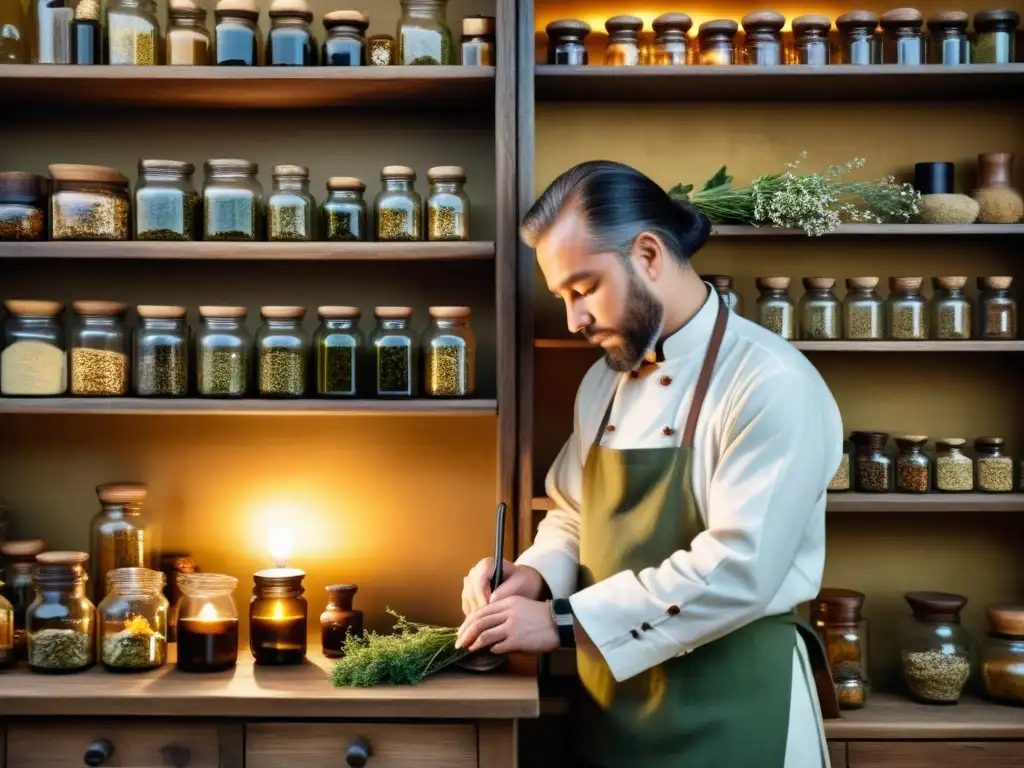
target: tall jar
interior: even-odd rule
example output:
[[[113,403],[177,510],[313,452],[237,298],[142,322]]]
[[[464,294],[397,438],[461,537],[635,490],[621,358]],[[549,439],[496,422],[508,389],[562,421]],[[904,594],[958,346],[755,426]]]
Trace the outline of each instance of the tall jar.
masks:
[[[852,442],[848,440],[844,440],[840,464],[828,485],[826,490],[829,492],[842,492],[851,490],[853,484],[852,480],[853,476],[852,468],[853,464],[853,447]]]
[[[26,622],[28,609],[35,597],[33,577],[37,556],[45,550],[45,542],[41,539],[29,539],[27,540],[9,540],[0,544],[0,553],[6,562],[3,572],[4,586],[1,594],[12,603],[13,613],[13,631],[14,653],[17,660],[27,660],[27,647]]]
[[[197,393],[202,397],[244,397],[248,392],[252,340],[245,323],[247,314],[246,307],[216,306],[201,306],[199,310],[200,324],[195,340],[197,373],[196,380]]]
[[[879,21],[883,31],[882,52],[882,63],[909,66],[925,64],[925,38],[922,30],[923,16],[918,10],[911,8],[898,8],[884,13]]]
[[[319,49],[310,26],[314,16],[306,0],[273,0],[269,12],[271,27],[267,38],[266,66],[315,66],[319,63],[318,59]]]
[[[989,629],[985,639],[982,652],[981,673],[985,694],[989,699],[1002,704],[1024,705],[1024,605],[1008,603],[998,603],[986,606]]]
[[[605,26],[608,36],[604,62],[605,66],[636,66],[640,64],[639,34],[644,23],[639,17],[628,15],[610,17],[606,22]]]
[[[971,492],[974,488],[974,475],[972,459],[963,453],[963,447],[966,441],[961,438],[946,438],[936,441],[937,454],[935,460],[935,490],[942,492]]]
[[[447,0],[400,0],[402,13],[397,25],[398,65],[449,65],[454,64],[452,37],[446,21]]]
[[[462,19],[462,37],[460,43],[460,61],[463,66],[494,66],[496,53],[495,42],[495,18],[487,16],[470,16]]]
[[[831,58],[831,50],[828,36],[832,25],[831,21],[828,17],[819,15],[802,15],[793,20],[792,27],[794,38],[794,50],[796,63],[802,65],[820,66],[829,65]]]
[[[169,603],[163,593],[164,575],[159,571],[142,568],[119,568],[108,573],[108,593],[96,608],[99,627],[99,655],[104,667],[109,671],[116,672],[144,671],[162,666],[167,662],[168,626]]]
[[[322,227],[324,239],[331,241],[364,241],[368,239],[367,206],[364,197],[366,186],[359,179],[351,177],[330,177],[327,182],[327,196],[322,203]]]
[[[431,323],[424,335],[422,343],[425,366],[425,378],[424,387],[426,395],[438,397],[459,397],[470,396],[475,393],[476,375],[476,339],[470,324],[471,308],[454,306],[434,306],[429,308]]]
[[[905,621],[901,646],[902,678],[913,697],[925,703],[952,704],[958,700],[970,675],[970,643],[968,634],[961,624],[960,614],[967,601],[966,597],[956,594],[936,592],[909,592],[903,596],[912,609],[913,620]]]
[[[103,63],[103,30],[100,18],[100,3],[96,0],[79,0],[75,6],[75,15],[72,24],[72,60],[75,65],[98,65]]]
[[[693,24],[691,17],[684,13],[666,13],[655,18],[652,25],[655,37],[654,41],[652,65],[688,65],[689,41],[688,34]]]
[[[262,66],[262,34],[258,26],[259,12],[255,0],[219,0],[215,9],[215,61],[216,65],[241,66]]]
[[[177,607],[177,668],[183,672],[209,673],[227,670],[236,665],[239,642],[239,615],[234,595],[238,582],[236,578],[222,574],[196,573],[178,576],[178,585],[182,595]]]
[[[327,33],[322,47],[322,61],[325,66],[365,66],[367,62],[367,51],[368,43],[365,35],[369,25],[369,18],[358,11],[350,10],[340,10],[327,13],[323,18],[323,24]]]
[[[246,160],[232,159],[211,159],[204,164],[203,211],[203,240],[240,241],[262,240],[264,227],[264,208],[263,189],[256,177],[258,170],[258,164]]]
[[[108,240],[121,241],[130,239],[128,178],[115,169],[102,166],[67,164],[51,164],[49,168],[53,189],[50,201],[50,239],[55,240]]]
[[[361,313],[358,307],[342,306],[320,306],[317,311],[321,322],[314,335],[313,342],[316,358],[317,395],[328,397],[353,397],[359,394],[366,347],[365,338],[359,328]]]
[[[758,277],[755,282],[760,293],[757,303],[757,321],[760,325],[785,339],[790,340],[794,339],[796,335],[796,312],[788,291],[790,280],[787,276]]]
[[[12,604],[6,599],[0,591],[0,669],[12,667],[16,660],[16,654],[14,638],[15,627],[14,622],[14,612]],[[0,590],[4,587],[4,582],[0,579]]]
[[[783,15],[773,11],[758,11],[744,16],[741,21],[745,37],[744,46],[744,63],[756,66],[778,66],[783,64],[783,50],[781,32],[786,20]]]
[[[896,458],[896,467],[895,480],[896,490],[903,493],[928,493],[931,489],[931,460],[923,450],[928,437],[912,435],[894,438],[899,451]]]
[[[836,18],[836,25],[839,32],[839,63],[854,65],[872,65],[881,63],[881,46],[876,32],[879,22],[879,16],[869,11],[851,11]]]
[[[128,394],[130,343],[124,320],[125,306],[122,302],[104,301],[77,301],[72,304],[75,316],[70,335],[70,394],[77,396],[123,396]]]
[[[108,0],[106,19],[107,64],[143,66],[159,64],[162,59],[161,51],[162,39],[155,0]]]
[[[862,593],[847,589],[823,588],[810,605],[810,622],[823,641],[830,671],[837,690],[839,705],[841,709],[857,709],[863,707],[869,695],[867,624],[862,614],[865,597]]]
[[[46,239],[46,217],[45,213],[48,182],[43,177],[33,174],[12,171],[0,173],[0,241],[37,241]]]
[[[845,338],[849,340],[883,340],[885,336],[885,303],[875,290],[879,281],[878,277],[855,277],[846,279],[847,292],[843,302],[843,326]]]
[[[298,165],[278,165],[273,167],[273,187],[267,203],[268,241],[309,241],[315,239],[314,221],[316,217],[316,202],[310,191],[309,168]]]
[[[250,627],[250,649],[257,665],[285,665],[301,663],[306,656],[308,605],[303,595],[304,589],[302,583],[305,573],[301,570],[289,568],[273,568],[254,573],[254,587],[249,609]]]
[[[177,306],[141,305],[136,308],[140,323],[134,332],[135,395],[142,397],[185,397],[188,393],[189,332],[186,322],[186,307]]]
[[[327,585],[328,602],[320,617],[322,648],[323,654],[328,658],[340,658],[344,656],[346,639],[350,635],[359,639],[363,634],[363,612],[353,608],[353,601],[358,588],[353,584]]]
[[[197,0],[170,0],[168,11],[168,27],[166,35],[166,64],[173,65],[207,66],[213,63],[213,40],[207,25],[207,11],[198,5]]]
[[[1014,459],[1003,452],[1004,440],[1000,437],[977,437],[974,444],[976,455],[975,465],[976,473],[976,486],[979,491],[990,493],[1006,493],[1014,490]]]
[[[963,290],[967,280],[966,276],[933,277],[932,319],[931,324],[934,338],[938,340],[970,340],[972,335],[973,306]]]
[[[928,61],[933,64],[954,65],[970,64],[971,60],[971,43],[966,30],[970,19],[969,14],[963,11],[944,11],[928,17],[927,25],[930,35],[928,43]]]
[[[973,63],[1006,64],[1015,63],[1015,39],[1020,20],[1018,11],[1005,9],[979,11],[974,17],[974,29],[976,36],[973,59]]]
[[[418,345],[410,326],[413,310],[409,307],[378,306],[374,310],[377,326],[370,339],[374,360],[374,394],[379,397],[410,397],[417,394]]]
[[[7,30],[5,35],[0,38],[0,65],[7,64],[31,64],[31,39],[32,35],[25,12],[25,7],[21,0],[0,0],[0,28]]]
[[[63,394],[67,391],[66,344],[61,316],[64,306],[61,302],[10,299],[3,303],[8,315],[3,325],[2,355],[0,355],[0,394],[11,397],[53,396]]]
[[[456,166],[438,166],[429,169],[427,173],[430,189],[426,204],[428,224],[427,231],[427,239],[431,241],[469,241],[470,201],[464,190],[467,176],[465,168]]]
[[[971,195],[979,205],[977,223],[988,224],[1013,224],[1019,222],[1024,214],[1024,199],[1015,187],[1012,179],[1015,154],[1006,152],[989,152],[978,155],[978,187],[972,191]]]
[[[104,597],[108,574],[117,568],[154,568],[157,564],[158,547],[155,524],[143,510],[149,487],[140,483],[112,483],[98,486],[96,491],[101,507],[90,523],[90,562],[91,596],[94,602],[98,602]]]
[[[418,241],[423,239],[422,224],[422,199],[414,188],[416,175],[412,168],[405,166],[385,166],[381,173],[382,189],[375,198],[374,205],[377,241]]]
[[[980,292],[978,304],[979,320],[978,318],[979,339],[1010,340],[1017,338],[1017,303],[1010,290],[1014,278],[1007,276],[977,277],[977,286]]]
[[[928,339],[930,326],[927,300],[920,292],[923,279],[919,277],[893,277],[889,279],[890,292],[887,307],[889,338],[895,340],[923,341]]]
[[[893,490],[894,463],[892,457],[886,450],[889,435],[885,433],[857,431],[850,435],[856,450],[856,466],[855,473],[857,490],[866,493],[887,493]]]
[[[60,674],[84,671],[95,664],[95,614],[94,605],[86,595],[87,576],[85,566],[90,556],[82,552],[53,551],[38,554],[33,580],[36,596],[27,611],[26,620],[28,665],[31,672]]]
[[[29,0],[28,4],[31,9],[31,17],[29,21],[29,28],[35,31],[32,47],[35,64],[73,64],[72,26],[74,17],[74,0]]]
[[[801,338],[807,340],[834,340],[842,338],[842,311],[840,303],[832,289],[835,283],[834,278],[820,277],[807,277],[802,280],[805,292],[799,304]]]
[[[306,392],[310,346],[309,338],[301,325],[307,309],[300,306],[263,306],[260,310],[264,322],[256,334],[256,347],[258,359],[259,393],[266,397],[303,397]]]
[[[729,309],[738,315],[743,316],[743,300],[741,295],[733,288],[733,277],[726,275],[700,275],[701,279],[706,283],[710,283],[725,303]]]
[[[739,27],[735,21],[727,19],[718,19],[702,23],[698,29],[699,61],[701,65],[731,65],[736,63],[734,39]]]
[[[588,64],[588,54],[585,44],[585,39],[591,31],[591,27],[585,22],[575,19],[566,19],[549,23],[546,27],[546,33],[548,38],[547,61],[548,65],[584,66]]]
[[[165,240],[188,241],[195,240],[198,234],[197,221],[200,200],[192,181],[194,165],[185,161],[143,159],[138,162],[138,178],[134,198],[135,240]]]

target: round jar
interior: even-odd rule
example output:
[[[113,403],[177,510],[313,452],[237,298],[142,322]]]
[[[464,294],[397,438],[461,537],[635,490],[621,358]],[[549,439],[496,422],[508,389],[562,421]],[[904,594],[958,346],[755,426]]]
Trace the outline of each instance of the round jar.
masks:
[[[431,323],[422,340],[426,377],[424,388],[427,395],[437,397],[466,397],[475,393],[476,365],[476,339],[470,324],[471,308],[454,306],[434,306],[429,308]]]
[[[916,8],[896,8],[881,15],[880,24],[883,31],[882,50],[882,64],[896,64],[908,66],[925,64],[925,38],[922,30],[923,16]]]
[[[826,277],[807,277],[802,280],[805,292],[799,304],[801,338],[805,340],[834,340],[842,338],[842,314],[840,302],[832,290],[836,280]]]
[[[239,642],[239,617],[234,595],[238,582],[236,578],[221,574],[193,573],[178,576],[178,585],[182,595],[177,607],[177,667],[180,671],[202,673],[228,670],[236,665]]]
[[[865,597],[862,593],[845,589],[823,588],[810,604],[810,622],[822,639],[832,677],[837,689],[839,705],[841,709],[855,709],[863,707],[870,693],[870,684],[868,676],[867,624],[862,614]]]
[[[947,438],[936,441],[937,454],[935,460],[935,490],[942,492],[972,492],[974,487],[974,480],[973,463],[970,457],[964,454],[962,449],[966,441],[960,438]]]
[[[344,657],[346,640],[349,635],[358,638],[363,637],[363,611],[353,609],[354,597],[358,588],[353,584],[327,586],[328,602],[320,617],[322,647],[323,655],[331,659]]]
[[[977,286],[980,292],[978,304],[979,319],[978,326],[980,339],[1011,340],[1017,337],[1016,301],[1010,291],[1013,278],[1008,276],[977,277]]]
[[[981,668],[982,683],[987,697],[999,703],[1020,705],[1024,704],[1024,604],[998,603],[986,607],[989,629],[983,645]]]
[[[330,177],[327,182],[326,187],[328,193],[322,204],[323,231],[325,239],[329,241],[364,241],[368,239],[367,222],[367,207],[364,197],[366,186],[358,179],[351,177]]]
[[[367,63],[372,66],[388,66],[396,64],[397,54],[397,42],[393,36],[385,34],[376,34],[367,38]]]
[[[0,669],[5,669],[14,665],[16,658],[14,635],[15,630],[14,621],[14,612],[12,604],[0,592]],[[0,589],[4,588],[4,582],[0,580]]]
[[[608,37],[604,61],[605,66],[636,66],[640,64],[639,34],[642,29],[643,21],[638,17],[630,15],[620,15],[609,18],[605,24]]]
[[[70,394],[78,396],[125,396],[128,392],[130,343],[124,321],[125,305],[119,302],[105,301],[77,301],[72,304],[75,314],[70,336]]]
[[[208,241],[254,241],[262,239],[264,218],[264,203],[262,187],[257,179],[258,165],[247,160],[229,159],[211,159],[204,164],[203,211],[203,238]]]
[[[107,42],[107,64],[141,66],[160,64],[162,39],[155,0],[108,0],[106,16],[105,35]]]
[[[700,275],[701,280],[712,285],[712,286],[725,303],[729,309],[738,315],[743,316],[743,303],[742,296],[733,288],[733,277],[726,275]]]
[[[306,0],[273,0],[269,12],[271,27],[267,39],[266,62],[267,66],[315,66],[319,64],[318,57],[319,49],[310,27],[313,15]]]
[[[1021,16],[1017,11],[1005,9],[979,11],[974,17],[974,30],[976,34],[976,42],[973,53],[973,63],[1008,64],[1015,62],[1015,39]]]
[[[97,607],[97,616],[99,627],[99,657],[107,671],[117,672],[143,671],[163,666],[167,661],[168,601],[162,592],[166,580],[161,572],[144,568],[119,568],[108,573],[107,595]]]
[[[693,24],[691,17],[684,13],[666,13],[655,18],[652,25],[655,34],[652,65],[688,65],[689,43],[688,34]]]
[[[94,636],[94,606],[85,593],[85,585],[88,579],[84,565],[89,558],[88,554],[80,552],[54,551],[37,554],[33,581],[36,595],[26,614],[27,652],[30,670],[37,673],[60,674],[83,671],[93,666],[95,659]]]
[[[138,162],[138,182],[135,189],[134,202],[135,240],[161,240],[190,241],[196,239],[198,232],[197,221],[200,199],[192,182],[194,167],[191,163],[169,160],[144,159]]]
[[[976,474],[975,478],[977,489],[982,492],[993,493],[1001,493],[1012,492],[1014,488],[1014,459],[1003,452],[1004,440],[1000,437],[977,437],[974,444],[976,454],[975,467]]]
[[[872,65],[881,63],[881,48],[876,32],[880,19],[875,13],[868,11],[853,11],[841,15],[836,20],[836,26],[839,32],[839,63],[855,65]]]
[[[548,38],[547,63],[551,65],[584,66],[588,64],[588,54],[585,44],[585,39],[591,31],[591,27],[585,22],[575,19],[566,19],[552,22],[546,26],[546,33]]]
[[[413,310],[408,307],[395,307],[381,306],[374,309],[377,326],[370,339],[370,344],[373,350],[375,371],[374,376],[374,393],[380,397],[411,397],[417,393],[418,345],[410,326]]]
[[[934,338],[938,340],[970,340],[972,335],[972,326],[973,308],[963,289],[967,281],[967,276],[933,277],[932,319],[931,323]]]
[[[262,66],[262,34],[258,25],[259,11],[254,0],[219,0],[215,9],[215,61],[217,65],[240,66]]]
[[[794,339],[796,335],[796,312],[788,291],[790,283],[790,278],[777,276],[775,277],[757,277],[755,282],[760,293],[757,303],[757,321],[760,325],[785,339],[790,340]]]
[[[423,239],[422,224],[422,199],[414,188],[416,175],[412,168],[405,166],[385,166],[381,173],[382,189],[375,198],[374,207],[377,237],[377,241],[418,241]]]
[[[130,239],[128,179],[115,169],[90,165],[53,164],[49,166],[53,189],[50,201],[50,239],[55,240],[106,240],[121,241]]]
[[[922,436],[902,436],[894,439],[899,450],[896,459],[895,486],[897,491],[904,493],[926,493],[930,491],[932,483],[931,478],[931,461],[923,449],[928,437]]]
[[[745,37],[744,48],[744,58],[746,64],[757,66],[778,66],[783,64],[782,29],[785,24],[785,16],[773,11],[758,11],[744,16],[741,22]]]
[[[61,302],[22,300],[6,300],[3,305],[8,314],[3,326],[3,351],[0,357],[0,394],[11,397],[40,397],[61,395],[67,391],[66,344],[61,315],[65,306]]]
[[[481,16],[471,16],[463,18],[462,23],[461,54],[460,58],[462,66],[495,66],[495,17]]]
[[[0,241],[37,241],[44,240],[46,236],[46,220],[45,215],[47,180],[40,176],[28,173],[10,171],[0,173]]]
[[[121,568],[151,568],[157,564],[158,544],[156,540],[156,527],[148,515],[143,512],[143,506],[148,494],[148,486],[140,483],[112,483],[97,486],[96,491],[101,507],[90,523],[90,576],[93,601],[98,602],[104,597],[108,574],[112,571]]]
[[[931,15],[927,22],[930,38],[928,42],[928,63],[948,65],[961,65],[971,63],[971,43],[967,31],[970,15],[963,11],[946,11]]]
[[[189,333],[186,323],[186,308],[179,306],[139,305],[136,310],[139,317],[139,324],[134,333],[135,395],[142,397],[185,397],[188,392]]]
[[[254,576],[254,587],[249,609],[250,631],[250,649],[257,665],[285,665],[301,663],[305,657],[307,646],[307,623],[308,605],[303,595],[304,589],[302,583],[305,573],[301,570],[289,568],[275,568],[256,572]]]
[[[893,460],[886,450],[889,435],[881,432],[852,432],[850,438],[856,449],[856,468],[855,473],[857,490],[866,493],[886,493],[892,491],[894,470]]]
[[[273,187],[267,202],[268,241],[309,241],[315,238],[314,223],[316,208],[316,202],[310,192],[309,170],[306,166],[292,165],[278,165],[273,168]]]
[[[820,66],[829,65],[831,58],[831,51],[828,37],[831,29],[831,21],[828,17],[819,15],[802,15],[792,20],[792,27],[794,38],[794,51],[797,64],[803,65]]]
[[[889,338],[895,340],[923,341],[929,338],[929,323],[928,302],[920,291],[923,279],[919,277],[893,277],[889,279],[890,292],[887,307]]]
[[[839,466],[829,483],[826,490],[829,492],[842,492],[851,490],[852,486],[852,469],[853,447],[852,442],[848,440],[843,440],[843,450]]]
[[[13,630],[14,652],[17,660],[27,660],[26,618],[28,609],[35,597],[33,577],[37,556],[45,550],[45,542],[41,539],[29,539],[27,540],[10,540],[0,543],[0,554],[6,562],[4,570],[4,578],[6,582],[3,589],[4,596],[11,602],[13,609]]]
[[[728,19],[718,19],[702,23],[698,29],[699,59],[701,65],[731,65],[735,63],[735,54],[734,39],[739,27],[736,22]]]
[[[951,704],[957,702],[970,675],[970,646],[968,633],[961,625],[960,614],[968,599],[961,595],[937,592],[910,592],[903,596],[912,609],[913,619],[904,623],[901,651],[903,680],[913,697],[925,703]]]
[[[297,306],[265,306],[260,309],[264,322],[256,334],[256,347],[258,359],[259,393],[266,397],[302,397],[306,392],[310,346],[309,339],[301,325],[307,309]]]
[[[202,397],[242,397],[246,395],[250,378],[250,353],[252,341],[245,324],[247,312],[245,307],[200,306],[200,326],[195,339],[197,374],[197,393]]]
[[[402,13],[397,26],[398,58],[397,63],[401,65],[449,65],[454,64],[452,37],[446,21],[447,0],[400,0]]]
[[[367,64],[367,43],[366,34],[369,24],[369,18],[358,11],[348,10],[339,10],[327,13],[323,18],[323,24],[327,33],[322,50],[322,61],[325,66],[363,66]],[[377,58],[382,59],[381,53],[377,53]]]
[[[846,340],[883,340],[885,336],[885,303],[875,290],[879,281],[878,277],[856,277],[846,279],[847,292],[843,302],[843,327]]]
[[[207,66],[213,63],[213,40],[206,23],[207,11],[198,5],[196,0],[170,0],[168,10],[168,28],[166,38],[166,64],[173,65]]]
[[[426,238],[431,241],[469,241],[470,201],[463,188],[466,182],[466,168],[455,166],[438,166],[429,169],[427,174],[430,186],[430,191],[426,203],[428,225]]]
[[[321,323],[314,334],[313,341],[316,357],[317,394],[328,397],[355,397],[359,392],[366,344],[364,336],[359,328],[361,312],[358,308],[346,306],[322,306],[317,309]]]

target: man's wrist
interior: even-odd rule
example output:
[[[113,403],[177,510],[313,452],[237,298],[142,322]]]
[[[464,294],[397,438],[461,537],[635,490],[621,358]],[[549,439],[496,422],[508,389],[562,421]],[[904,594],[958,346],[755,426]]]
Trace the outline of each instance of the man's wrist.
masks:
[[[565,598],[557,598],[550,601],[552,617],[558,631],[560,648],[571,648],[576,646],[575,633],[575,619],[570,600]]]

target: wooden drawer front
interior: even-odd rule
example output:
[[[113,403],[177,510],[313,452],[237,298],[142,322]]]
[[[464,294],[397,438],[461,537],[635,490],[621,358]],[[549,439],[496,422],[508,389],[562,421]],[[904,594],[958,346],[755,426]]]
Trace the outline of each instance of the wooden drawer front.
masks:
[[[850,741],[848,745],[848,764],[849,768],[944,768],[1007,768],[1024,765],[1024,742],[862,742]]]
[[[246,725],[246,768],[344,768],[348,748],[359,738],[368,742],[373,751],[366,768],[475,768],[477,764],[477,733],[474,725],[421,724],[326,723],[262,723]]]
[[[103,763],[104,768],[163,768],[167,766],[183,765],[189,768],[218,768],[220,764],[218,727],[201,724],[121,720],[109,721],[98,720],[60,723],[22,723],[8,720],[7,739],[7,768],[72,768],[85,765],[84,756],[91,743],[101,739],[109,741],[115,747],[111,758]]]
[[[847,751],[846,742],[836,741],[828,741],[827,744],[831,768],[847,768]]]

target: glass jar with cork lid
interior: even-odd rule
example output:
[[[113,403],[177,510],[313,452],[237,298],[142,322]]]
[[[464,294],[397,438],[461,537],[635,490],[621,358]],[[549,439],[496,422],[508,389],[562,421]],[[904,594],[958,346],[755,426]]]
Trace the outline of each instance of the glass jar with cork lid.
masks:
[[[323,24],[327,33],[322,48],[322,61],[325,66],[363,66],[367,64],[367,52],[368,42],[365,35],[369,25],[369,18],[360,12],[352,10],[336,10],[323,15]]]
[[[968,601],[966,597],[957,594],[938,592],[908,592],[904,596],[912,611],[913,618],[904,622],[901,643],[901,663],[904,682],[914,698],[925,703],[947,704],[954,703],[959,699],[970,675],[970,642],[968,633],[961,623],[960,613]]]
[[[470,201],[464,190],[467,176],[465,168],[457,166],[437,166],[429,169],[427,174],[430,186],[430,191],[426,203],[428,225],[427,230],[427,239],[431,241],[469,241]]]
[[[835,282],[834,278],[820,277],[807,277],[802,280],[805,291],[799,305],[801,340],[834,340],[842,338],[842,312],[840,303],[833,290]]]
[[[962,451],[966,441],[961,438],[945,438],[936,441],[935,475],[934,480],[936,490],[942,492],[971,492],[974,488],[974,479],[973,460]]]
[[[887,307],[889,338],[893,340],[923,341],[928,339],[930,326],[927,300],[920,292],[923,281],[922,277],[891,277],[889,281],[890,291]]]
[[[262,34],[258,26],[259,12],[255,0],[219,0],[215,8],[215,28],[214,32],[215,48],[214,60],[217,65],[240,66],[262,66]]]
[[[272,25],[267,37],[266,66],[316,66],[319,62],[319,48],[310,27],[313,19],[313,14],[306,0],[273,0],[269,12]]]
[[[135,369],[134,384],[135,394],[140,397],[183,397],[188,394],[189,332],[186,322],[186,308],[181,306],[139,305],[136,309],[140,321],[134,333],[134,361]]]
[[[258,167],[256,163],[239,159],[211,159],[204,162],[203,213],[203,240],[236,241],[256,241],[262,239],[264,229],[265,207],[262,187],[257,179]]]
[[[366,186],[359,179],[351,177],[330,177],[327,182],[327,195],[322,204],[322,226],[325,239],[329,241],[368,241],[367,206],[364,197]]]
[[[971,42],[966,31],[970,20],[969,13],[957,10],[937,13],[930,16],[926,22],[929,31],[928,50],[928,61],[933,64],[956,65],[970,64],[971,60]]]
[[[911,8],[898,8],[886,12],[881,16],[880,25],[883,31],[882,48],[882,63],[914,66],[926,63],[925,50],[925,38],[922,29],[924,19],[919,10]]]
[[[605,52],[604,65],[609,66],[636,66],[640,64],[639,34],[642,29],[643,21],[639,17],[630,15],[618,15],[608,19],[605,24],[605,28],[608,34],[608,39]]]
[[[12,603],[13,613],[13,631],[14,653],[17,660],[25,660],[27,656],[26,618],[28,609],[35,597],[33,577],[37,556],[45,550],[46,544],[42,539],[27,539],[25,540],[8,540],[0,544],[0,554],[6,562],[3,571],[4,586],[1,593]]]
[[[699,64],[704,65],[731,65],[736,63],[734,38],[739,28],[735,21],[728,19],[717,19],[702,23],[698,28],[699,56]]]
[[[465,66],[494,66],[496,53],[495,42],[495,17],[481,16],[471,16],[463,18],[462,23],[461,56],[461,63]]]
[[[111,483],[97,486],[96,491],[101,508],[90,523],[90,565],[91,597],[97,603],[104,597],[108,573],[119,568],[154,568],[157,564],[158,541],[155,522],[142,510],[148,494],[148,486],[141,483]]]
[[[398,58],[397,63],[401,65],[450,65],[455,63],[453,52],[452,36],[446,21],[447,0],[400,0],[402,13],[397,25]]]
[[[107,64],[141,66],[158,65],[162,60],[162,38],[155,0],[109,0],[106,13]]]
[[[381,173],[382,188],[375,198],[374,205],[377,241],[419,241],[423,239],[422,222],[422,199],[414,188],[416,177],[415,171],[410,166],[384,166]]]
[[[86,552],[52,551],[37,554],[33,580],[35,596],[26,613],[26,638],[29,669],[35,673],[62,674],[84,671],[95,664],[95,607],[86,595],[87,574],[85,564],[90,558]]]
[[[197,393],[202,397],[242,397],[247,394],[250,378],[250,360],[252,341],[245,324],[247,313],[246,307],[218,306],[200,306],[199,310],[200,324],[195,340],[197,373],[196,378]]]
[[[853,447],[852,442],[848,440],[843,440],[843,450],[839,466],[829,483],[826,490],[829,492],[842,492],[851,490],[853,484],[852,479],[852,469]]]
[[[930,491],[932,486],[931,471],[931,460],[923,450],[927,440],[926,436],[909,435],[895,438],[895,442],[899,450],[896,459],[895,486],[897,491],[904,493],[926,493]]]
[[[66,344],[61,315],[65,306],[61,302],[10,299],[3,303],[8,315],[3,325],[2,354],[0,358],[0,394],[13,397],[44,397],[65,394],[67,387]]]
[[[72,304],[75,316],[71,329],[69,344],[70,352],[70,394],[77,396],[125,396],[128,392],[130,348],[129,336],[124,321],[125,306],[122,302],[104,301],[77,301]]]
[[[205,66],[213,63],[213,40],[206,23],[207,11],[197,4],[197,0],[170,0],[168,8],[168,27],[166,35],[166,64],[173,65]]]
[[[857,431],[850,434],[850,438],[856,448],[855,463],[856,490],[866,493],[887,493],[893,490],[894,463],[890,454],[885,450],[889,437],[888,433]]]
[[[267,200],[267,225],[269,241],[309,241],[315,239],[316,202],[310,191],[309,168],[298,165],[278,165],[273,167],[273,188]]]
[[[359,328],[360,308],[348,306],[320,306],[317,311],[321,322],[313,337],[316,361],[317,394],[327,397],[355,397],[361,389],[362,371],[366,348],[365,338]]]
[[[588,52],[585,46],[585,40],[591,31],[590,25],[583,21],[576,19],[564,19],[549,23],[545,29],[548,40],[547,55],[547,65],[584,66],[588,64]]]
[[[1017,338],[1017,303],[1010,290],[1014,278],[1007,276],[977,277],[977,286],[980,292],[978,303],[979,323],[978,321],[979,339],[1010,340]]]
[[[655,18],[652,25],[655,37],[651,64],[660,66],[671,65],[686,65],[690,63],[689,56],[689,41],[688,34],[693,24],[691,17],[684,13],[665,13]]]
[[[821,638],[824,645],[830,671],[837,690],[840,709],[855,709],[863,707],[870,694],[870,683],[868,675],[868,649],[867,624],[863,617],[864,594],[853,590],[832,588],[823,588],[810,604],[810,622]]]
[[[47,182],[44,178],[35,174],[11,171],[0,173],[0,241],[38,241],[46,238],[46,218],[45,214]]]
[[[792,28],[794,39],[794,53],[795,63],[801,65],[821,66],[830,64],[831,58],[831,52],[829,40],[829,34],[832,25],[829,17],[818,15],[810,14],[797,17],[792,22]]]
[[[184,672],[209,673],[230,669],[236,665],[239,642],[239,616],[234,594],[238,582],[236,578],[222,574],[194,573],[178,575],[178,583],[182,596],[177,608],[177,668]]]
[[[881,63],[881,47],[876,31],[879,24],[879,18],[874,12],[857,10],[840,15],[835,21],[839,34],[839,63],[853,65],[872,65]]]
[[[1024,604],[997,603],[986,606],[989,631],[985,638],[982,651],[981,674],[986,697],[998,703],[1024,705]]]
[[[470,324],[471,308],[454,306],[434,306],[429,308],[431,324],[423,336],[423,351],[425,367],[424,389],[427,395],[435,397],[466,397],[475,393],[476,375],[476,339]]]
[[[845,339],[850,340],[883,340],[885,336],[885,303],[875,290],[879,281],[879,277],[855,277],[846,279],[847,292],[843,302],[843,324]]]
[[[745,39],[744,44],[744,63],[756,66],[778,66],[783,64],[782,28],[785,24],[785,16],[773,11],[757,11],[744,16],[741,21]]]
[[[138,180],[134,195],[135,240],[165,240],[188,241],[195,240],[198,235],[198,217],[200,197],[196,192],[192,179],[195,168],[192,163],[172,160],[140,159],[138,165]]]
[[[257,332],[255,344],[258,358],[259,391],[262,396],[292,398],[304,396],[306,392],[310,346],[309,338],[301,325],[307,311],[303,306],[265,306],[260,308],[264,323]]]
[[[379,306],[373,310],[378,324],[370,339],[370,345],[373,350],[374,362],[374,394],[379,397],[411,397],[417,393],[417,378],[419,358],[417,341],[410,326],[413,311],[411,307]]]
[[[55,240],[128,240],[130,236],[128,178],[115,169],[103,166],[70,164],[50,164],[49,169],[52,180],[52,194],[50,200],[50,239]]]
[[[934,338],[938,340],[970,340],[972,335],[973,306],[963,290],[967,280],[966,276],[933,277],[933,295],[931,304],[932,316],[931,322]]]
[[[162,572],[145,568],[119,568],[109,572],[107,582],[107,594],[97,607],[97,617],[99,628],[99,657],[107,671],[118,672],[141,671],[158,668],[167,662],[169,604],[162,592],[165,580]]]
[[[757,303],[757,321],[760,325],[785,339],[790,340],[794,339],[796,334],[796,312],[788,291],[791,279],[783,276],[757,277],[755,282],[760,293]]]
[[[1004,453],[1004,440],[1000,437],[977,437],[974,443],[976,455],[975,465],[976,475],[975,480],[978,491],[990,493],[1006,493],[1014,490],[1014,459]]]
[[[976,39],[973,55],[973,63],[1006,64],[1015,62],[1015,39],[1021,16],[1017,11],[1009,9],[981,10],[974,17],[974,28]]]
[[[728,275],[719,275],[703,274],[699,276],[705,283],[710,283],[729,309],[738,315],[743,316],[743,300],[741,295],[735,290],[733,278]]]

